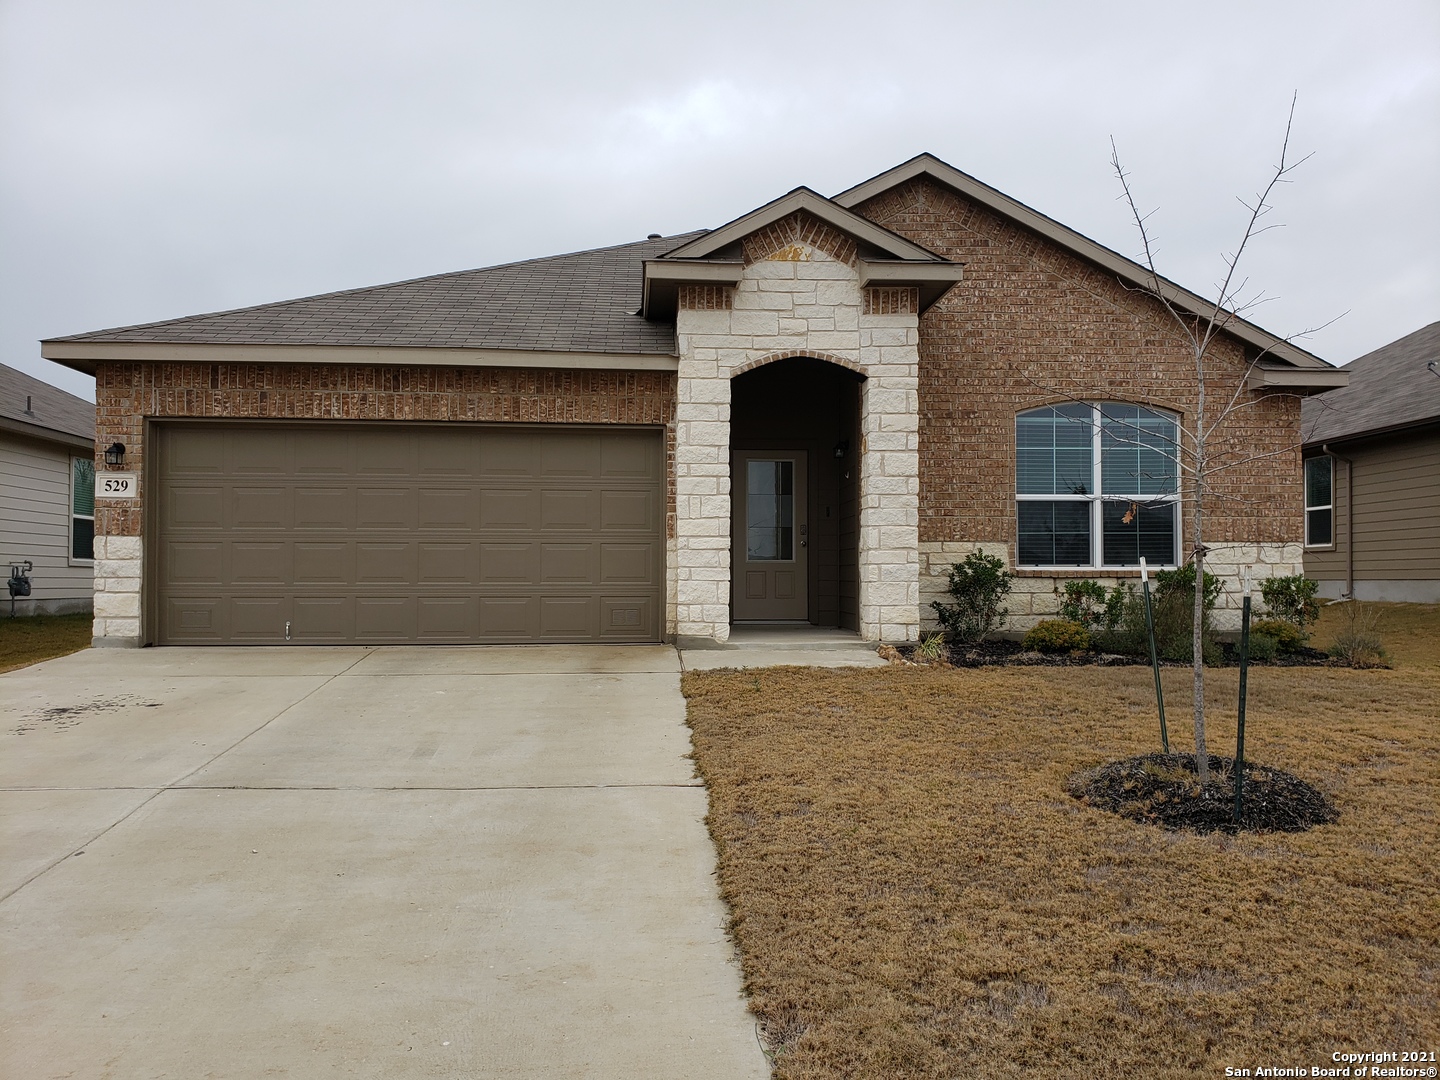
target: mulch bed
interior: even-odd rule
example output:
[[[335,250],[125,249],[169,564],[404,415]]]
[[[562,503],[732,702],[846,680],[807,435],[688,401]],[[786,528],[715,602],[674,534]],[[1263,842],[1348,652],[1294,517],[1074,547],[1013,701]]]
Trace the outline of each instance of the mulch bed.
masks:
[[[1044,667],[1149,665],[1149,656],[1136,656],[1090,651],[1059,653],[1043,653],[1025,649],[1019,640],[989,639],[972,646],[945,645],[945,661],[952,666],[962,668],[978,668],[996,666],[1039,666]],[[1268,662],[1261,663],[1252,659],[1250,665],[1258,667],[1336,666],[1337,662],[1326,653],[1309,647],[1303,647],[1293,653],[1283,654]],[[1222,654],[1221,667],[1237,667],[1239,663],[1238,645],[1223,641],[1220,645]],[[899,646],[897,651],[904,660],[919,663],[925,662],[917,653],[917,646]],[[1162,666],[1189,667],[1190,661],[1161,660]]]
[[[1195,754],[1149,754],[1112,762],[1074,775],[1067,784],[1067,792],[1084,803],[1133,820],[1204,834],[1215,832],[1299,832],[1338,820],[1338,809],[1316,788],[1288,772],[1246,762],[1240,824],[1233,821],[1234,759],[1210,755],[1211,783],[1202,791],[1197,779]]]

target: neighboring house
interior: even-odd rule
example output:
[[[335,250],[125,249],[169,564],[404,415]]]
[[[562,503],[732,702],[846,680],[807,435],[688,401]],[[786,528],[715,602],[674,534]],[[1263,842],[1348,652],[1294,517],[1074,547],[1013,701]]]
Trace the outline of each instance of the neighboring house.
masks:
[[[15,615],[52,614],[87,611],[92,609],[95,456],[94,451],[95,406],[8,366],[0,365],[0,574],[9,579],[11,566],[30,562],[31,595],[14,601]],[[0,617],[8,617],[12,609],[9,591],[0,591]]]
[[[1352,375],[1348,386],[1302,403],[1302,428],[1306,501],[1305,573],[1319,582],[1321,595],[1366,600],[1440,603],[1440,321],[1354,360],[1344,369]]]
[[[1168,312],[1142,289],[1142,268],[926,154],[830,199],[803,187],[711,231],[43,342],[43,355],[96,375],[102,444],[123,443],[139,494],[99,506],[97,538],[107,585],[95,632],[99,643],[726,641],[733,622],[769,621],[849,627],[867,640],[915,640],[951,562],[980,547],[1019,569],[1012,627],[1052,614],[1064,579],[1133,577],[1139,557],[1173,565],[1188,549],[1167,440],[1195,400],[1193,364]],[[1215,446],[1236,461],[1270,455],[1221,473],[1209,518],[1210,566],[1227,577],[1226,614],[1243,565],[1262,575],[1300,572],[1303,521],[1297,395],[1345,384],[1345,373],[1239,319],[1211,356],[1212,374],[1248,403]],[[1165,282],[1176,305],[1203,311],[1201,298]]]

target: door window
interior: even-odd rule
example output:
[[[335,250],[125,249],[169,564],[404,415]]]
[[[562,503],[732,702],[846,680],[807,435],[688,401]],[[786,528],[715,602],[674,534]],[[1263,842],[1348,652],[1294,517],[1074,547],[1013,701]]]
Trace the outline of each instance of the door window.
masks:
[[[746,483],[746,540],[747,558],[751,561],[789,561],[794,559],[794,462],[789,460],[751,460],[747,462]]]

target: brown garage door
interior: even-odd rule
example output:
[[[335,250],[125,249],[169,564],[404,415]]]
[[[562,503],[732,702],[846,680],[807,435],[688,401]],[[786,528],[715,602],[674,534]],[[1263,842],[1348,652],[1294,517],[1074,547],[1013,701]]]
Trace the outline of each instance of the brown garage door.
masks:
[[[155,613],[160,643],[646,642],[659,640],[663,568],[663,441],[656,429],[394,424],[257,425],[196,422],[159,428]]]

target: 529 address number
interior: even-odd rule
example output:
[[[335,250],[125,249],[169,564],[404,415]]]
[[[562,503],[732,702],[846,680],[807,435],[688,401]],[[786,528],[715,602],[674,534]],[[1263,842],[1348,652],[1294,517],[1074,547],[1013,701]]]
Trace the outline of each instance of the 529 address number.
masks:
[[[96,476],[95,497],[100,498],[133,498],[137,496],[137,475],[133,473],[101,473]]]

